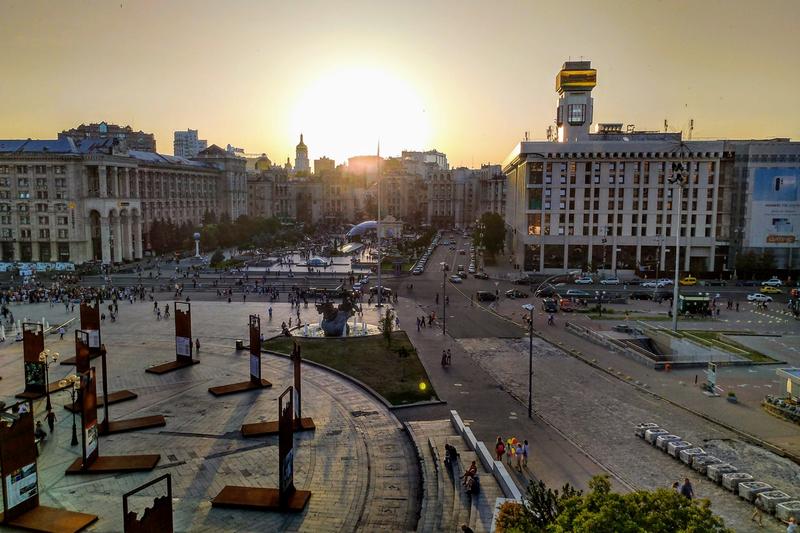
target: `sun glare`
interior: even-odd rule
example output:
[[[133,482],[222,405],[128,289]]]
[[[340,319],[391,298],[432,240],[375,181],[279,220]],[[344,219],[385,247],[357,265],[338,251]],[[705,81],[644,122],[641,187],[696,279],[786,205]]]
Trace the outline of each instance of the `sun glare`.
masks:
[[[292,126],[295,133],[303,133],[314,157],[326,155],[343,162],[347,156],[374,154],[380,139],[382,155],[398,155],[402,149],[421,149],[426,147],[430,139],[430,127],[423,101],[410,84],[380,69],[364,68],[347,68],[328,72],[321,76],[303,91],[299,97],[292,116]]]

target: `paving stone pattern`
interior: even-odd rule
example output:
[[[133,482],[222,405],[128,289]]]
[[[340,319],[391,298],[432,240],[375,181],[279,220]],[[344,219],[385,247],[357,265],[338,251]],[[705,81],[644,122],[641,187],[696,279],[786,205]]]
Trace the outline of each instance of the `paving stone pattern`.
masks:
[[[293,380],[289,359],[263,355],[263,377],[274,383],[270,389],[217,398],[207,392],[208,387],[247,380],[249,369],[247,351],[235,353],[233,340],[247,338],[247,314],[261,313],[265,336],[274,335],[290,313],[289,304],[273,304],[273,321],[268,321],[265,303],[196,302],[192,306],[194,336],[201,338],[200,364],[162,376],[144,373],[147,366],[174,359],[174,321],[157,321],[152,313],[153,303],[120,304],[120,322],[103,324],[102,337],[109,350],[109,390],[130,389],[140,396],[136,400],[111,406],[111,420],[162,413],[167,419],[166,427],[102,437],[99,444],[101,455],[161,453],[161,462],[152,473],[65,478],[64,471],[80,451],[69,445],[72,417],[63,407],[69,395],[61,392],[52,397],[58,420],[54,434],[39,457],[41,504],[94,513],[101,517],[88,531],[117,532],[122,531],[122,494],[166,471],[173,475],[175,531],[412,531],[417,525],[421,484],[414,448],[399,422],[381,403],[347,381],[311,366],[303,365],[303,415],[313,417],[317,431],[295,434],[295,487],[313,492],[307,509],[298,515],[211,508],[210,501],[226,484],[277,487],[278,437],[243,440],[239,431],[242,423],[277,419],[277,398]],[[0,349],[0,393],[6,402],[22,389],[22,343],[6,343]],[[39,304],[12,306],[16,318],[46,316],[52,325],[66,316],[63,308]],[[46,337],[46,346],[60,351],[65,358],[74,355],[72,331],[60,342],[57,335]],[[72,366],[51,366],[51,382],[75,370]],[[318,317],[311,305],[302,311],[304,321]],[[44,401],[35,404],[37,418],[44,415]],[[147,506],[149,497],[135,499],[134,505]]]

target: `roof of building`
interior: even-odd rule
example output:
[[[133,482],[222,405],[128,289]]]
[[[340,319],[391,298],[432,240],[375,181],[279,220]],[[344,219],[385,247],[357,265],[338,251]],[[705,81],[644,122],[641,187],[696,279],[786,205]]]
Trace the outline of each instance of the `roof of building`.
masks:
[[[63,139],[49,140],[0,140],[0,153],[12,153],[16,152],[20,153],[39,152],[64,153],[78,153],[75,143],[68,137]]]

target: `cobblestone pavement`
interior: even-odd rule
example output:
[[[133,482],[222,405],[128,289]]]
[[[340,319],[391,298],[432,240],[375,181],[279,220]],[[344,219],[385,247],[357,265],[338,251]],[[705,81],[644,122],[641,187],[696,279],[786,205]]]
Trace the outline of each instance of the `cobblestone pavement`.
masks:
[[[110,407],[112,420],[161,413],[168,419],[166,427],[102,437],[99,446],[101,455],[161,453],[160,465],[151,473],[65,478],[64,469],[78,456],[78,447],[70,447],[71,415],[61,407],[68,400],[66,392],[53,395],[54,410],[59,418],[53,437],[46,443],[39,459],[41,503],[97,514],[100,518],[89,531],[117,532],[122,530],[122,494],[166,471],[173,475],[174,514],[176,531],[409,531],[415,528],[419,508],[420,478],[415,453],[399,422],[382,404],[347,381],[316,368],[303,365],[303,415],[313,417],[317,431],[295,435],[295,486],[313,492],[307,509],[298,515],[211,508],[210,501],[226,484],[277,487],[277,437],[243,440],[238,432],[242,423],[277,419],[277,398],[292,381],[290,362],[283,358],[263,356],[263,377],[273,382],[273,388],[215,399],[206,388],[248,379],[248,354],[233,350],[233,339],[246,338],[248,313],[259,313],[266,318],[266,303],[192,303],[193,335],[201,338],[200,365],[161,376],[144,373],[145,367],[174,358],[174,321],[155,321],[152,303],[120,304],[120,322],[103,324],[102,335],[109,352],[109,390],[132,389],[140,398]],[[0,348],[0,393],[7,402],[22,389],[22,344],[11,342]],[[50,308],[47,304],[13,306],[16,318],[45,316],[52,325],[66,316],[63,307]],[[274,304],[273,321],[263,318],[264,335],[275,334],[291,311],[288,304]],[[71,330],[62,342],[56,334],[46,337],[46,347],[59,350],[64,358],[74,354]],[[51,382],[73,371],[73,367],[53,365],[50,377]],[[302,311],[305,319],[317,319],[312,305]],[[44,400],[35,403],[36,418],[44,414]],[[135,504],[146,506],[148,500],[140,498]]]
[[[688,476],[693,482],[697,497],[711,499],[713,511],[723,517],[728,525],[739,531],[751,531],[750,515],[752,507],[730,493],[699,476],[692,470],[633,435],[634,424],[644,421],[654,421],[689,441],[709,449],[777,487],[793,494],[800,485],[800,466],[737,440],[734,434],[710,424],[696,416],[633,388],[584,364],[543,340],[534,338],[534,404],[538,414],[567,434],[603,465],[634,487],[648,489],[670,486],[672,482]],[[528,339],[475,339],[465,338],[458,341],[468,355],[483,369],[492,375],[518,398],[527,398],[527,379]],[[765,531],[781,531],[778,523],[765,520]]]

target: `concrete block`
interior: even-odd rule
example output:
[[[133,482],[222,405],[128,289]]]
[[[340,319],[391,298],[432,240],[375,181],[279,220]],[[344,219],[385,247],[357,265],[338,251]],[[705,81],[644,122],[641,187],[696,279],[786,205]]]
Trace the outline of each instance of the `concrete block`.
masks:
[[[715,464],[722,463],[721,459],[708,455],[704,457],[697,457],[693,459],[692,464],[692,468],[696,471],[702,475],[706,475],[708,466]]]
[[[708,465],[706,474],[708,478],[718,484],[721,484],[723,475],[729,473],[737,472],[738,469],[732,465],[727,463],[716,463]]]
[[[656,438],[661,435],[665,435],[669,434],[669,431],[659,428],[655,428],[651,429],[646,429],[644,437],[645,441],[652,445],[655,445]]]
[[[477,440],[470,427],[465,427],[462,435],[468,446],[470,450],[475,451],[477,446]]]
[[[684,449],[680,451],[678,456],[681,461],[687,465],[691,466],[694,459],[698,457],[703,457],[707,455],[705,451],[702,448],[697,447],[691,448]]]
[[[506,497],[519,500],[522,496],[520,491],[506,469],[503,463],[499,461],[494,461],[493,466],[493,470],[494,476]]]
[[[464,435],[465,426],[459,414],[454,410],[450,410],[450,419],[453,426],[457,434],[463,437]]]
[[[722,479],[722,486],[736,494],[738,494],[739,487],[739,483],[753,481],[753,476],[747,473],[741,472],[734,472],[732,473],[723,474]]]
[[[493,472],[493,467],[494,459],[492,453],[488,449],[483,441],[478,441],[475,451],[481,463],[485,469],[489,472]]]
[[[662,451],[666,451],[669,442],[680,441],[681,437],[671,434],[663,434],[657,436],[655,444],[657,448],[661,449]]]
[[[776,506],[781,503],[787,502],[792,500],[792,497],[782,491],[776,490],[762,492],[757,495],[755,503],[761,509],[771,514],[774,514],[776,510]]]
[[[739,490],[738,495],[742,498],[752,503],[754,502],[758,494],[773,490],[772,486],[766,483],[758,481],[739,482]]]
[[[641,438],[644,438],[646,430],[651,429],[656,429],[660,427],[658,424],[652,423],[641,423],[635,426],[634,432],[635,430],[635,435]]]
[[[679,456],[679,452],[685,449],[688,449],[693,447],[692,443],[685,441],[672,441],[667,444],[667,450],[668,454],[676,458]]]
[[[780,503],[776,505],[776,517],[784,522],[788,522],[789,518],[793,517],[797,520],[800,520],[800,500],[787,501],[789,502]]]

